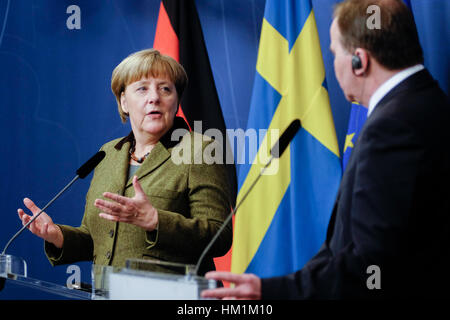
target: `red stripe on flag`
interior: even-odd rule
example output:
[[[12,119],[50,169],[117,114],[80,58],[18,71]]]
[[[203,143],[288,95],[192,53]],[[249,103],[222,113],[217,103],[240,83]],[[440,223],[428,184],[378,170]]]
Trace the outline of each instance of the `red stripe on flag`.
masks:
[[[203,121],[203,129],[218,128],[226,136],[226,129],[210,66],[199,19],[194,0],[162,0],[160,8],[153,47],[162,53],[171,56],[183,65],[190,79],[183,98],[183,109],[179,107],[177,115],[183,118],[187,124],[191,128],[186,116],[193,121]],[[215,258],[214,262],[217,270],[230,271],[232,248],[228,253],[221,257]],[[235,201],[237,184],[234,165],[227,165],[228,178],[233,190],[233,205]],[[228,283],[224,283],[227,287]]]
[[[160,8],[157,23],[154,41],[153,48],[158,50],[162,54],[170,56],[179,62],[179,40],[176,33],[173,28],[163,3],[161,1]],[[180,106],[176,115],[183,118],[189,127],[190,131],[192,130],[185,116],[181,106]]]
[[[183,118],[189,128],[189,131],[192,131],[192,129],[189,123],[186,118],[186,116],[185,116],[183,111],[181,105],[180,105],[176,114],[176,116]]]
[[[174,30],[172,26],[166,10],[162,2],[161,2],[159,14],[156,29],[153,47],[158,50],[163,54],[170,56],[179,62],[179,41],[177,35]]]
[[[229,271],[232,269],[231,268],[232,246],[230,249],[224,256],[215,258],[213,259],[215,264],[217,272],[218,271]],[[230,287],[230,283],[225,281],[223,281],[223,285],[226,287]],[[232,223],[233,229],[234,231],[234,227],[235,217],[233,214],[232,219]]]

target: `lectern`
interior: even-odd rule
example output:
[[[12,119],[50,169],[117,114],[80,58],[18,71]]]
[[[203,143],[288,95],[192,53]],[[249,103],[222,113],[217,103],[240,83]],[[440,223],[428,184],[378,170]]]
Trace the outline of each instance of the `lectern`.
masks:
[[[0,255],[0,277],[19,285],[32,288],[72,299],[83,300],[194,300],[201,299],[200,294],[202,290],[218,287],[216,281],[193,275],[194,266],[188,265],[164,262],[156,260],[148,260],[128,259],[124,268],[96,265],[92,265],[92,282],[90,290],[82,290],[75,288],[69,288],[65,286],[27,277],[27,265],[23,259],[10,255]],[[173,273],[167,273],[148,271],[154,269],[155,265],[169,268]]]

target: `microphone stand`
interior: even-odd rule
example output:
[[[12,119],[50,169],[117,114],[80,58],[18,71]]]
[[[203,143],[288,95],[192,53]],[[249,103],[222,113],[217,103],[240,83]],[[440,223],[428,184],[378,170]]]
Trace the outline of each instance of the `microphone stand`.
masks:
[[[13,241],[18,236],[33,222],[38,218],[43,211],[47,208],[58,198],[78,179],[81,177],[77,174],[60,192],[43,207],[39,213],[38,213],[26,224],[10,239],[4,248],[1,254],[1,255],[5,255],[5,253],[9,246]]]
[[[51,200],[47,204],[47,205],[26,224],[10,239],[0,255],[4,256],[7,249],[14,239],[19,235],[34,221],[38,218],[40,214],[54,202],[64,192],[78,179],[80,178],[84,179],[98,164],[102,161],[106,154],[104,151],[99,151],[80,167],[76,172],[76,176]]]
[[[244,201],[257,182],[271,163],[274,158],[280,158],[289,144],[296,134],[301,127],[301,121],[298,119],[294,119],[280,137],[272,148],[270,152],[271,156],[268,161],[262,169],[259,174],[255,180],[246,192],[241,200],[237,205],[231,212],[226,219],[202,253],[195,267],[194,275],[198,275],[198,271],[201,263],[209,250],[215,242],[226,226],[230,221],[234,213],[235,215],[240,206]]]
[[[274,157],[272,154],[269,160],[264,166],[260,172],[257,177],[253,182],[244,195],[241,200],[236,206],[234,210],[233,209],[222,225],[211,240],[208,245],[204,250],[198,261],[194,270],[194,275],[198,275],[198,271],[201,264],[206,254],[215,242],[220,234],[222,233],[223,229],[227,226],[231,219],[234,213],[234,215],[236,215],[239,208],[246,198],[250,192],[264,173],[265,171],[271,163],[274,158]]]
[[[19,270],[20,266],[13,264],[20,260],[13,256],[5,255],[6,251],[12,242],[32,223],[57,199],[79,178],[84,179],[103,159],[107,154],[103,151],[99,151],[80,167],[76,172],[76,176],[52,199],[17,232],[7,243],[0,255],[0,275],[0,291],[3,289],[6,278],[11,271],[12,267],[14,266],[15,271]],[[22,259],[23,263],[23,269],[15,276],[26,277],[26,263]],[[42,281],[32,281],[28,283],[33,286],[42,287]],[[54,291],[60,294],[61,288],[54,288],[47,287],[47,290]],[[67,294],[67,292],[63,294],[73,297],[73,294]]]

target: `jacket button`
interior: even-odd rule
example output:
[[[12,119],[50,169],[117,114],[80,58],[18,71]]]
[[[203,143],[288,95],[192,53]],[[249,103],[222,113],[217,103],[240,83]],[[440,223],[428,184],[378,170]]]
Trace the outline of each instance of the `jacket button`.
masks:
[[[109,250],[106,254],[106,258],[109,259],[111,258],[111,253]]]
[[[112,239],[114,235],[114,231],[112,228],[109,232],[109,235]]]

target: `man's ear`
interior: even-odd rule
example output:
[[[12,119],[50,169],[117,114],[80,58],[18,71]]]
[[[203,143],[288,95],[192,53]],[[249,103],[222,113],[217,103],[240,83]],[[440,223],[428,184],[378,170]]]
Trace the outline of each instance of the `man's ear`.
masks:
[[[356,76],[364,76],[368,71],[370,63],[370,56],[368,52],[364,49],[360,48],[356,48],[353,54],[353,61],[358,60],[359,60],[357,65],[352,62],[353,71]]]

